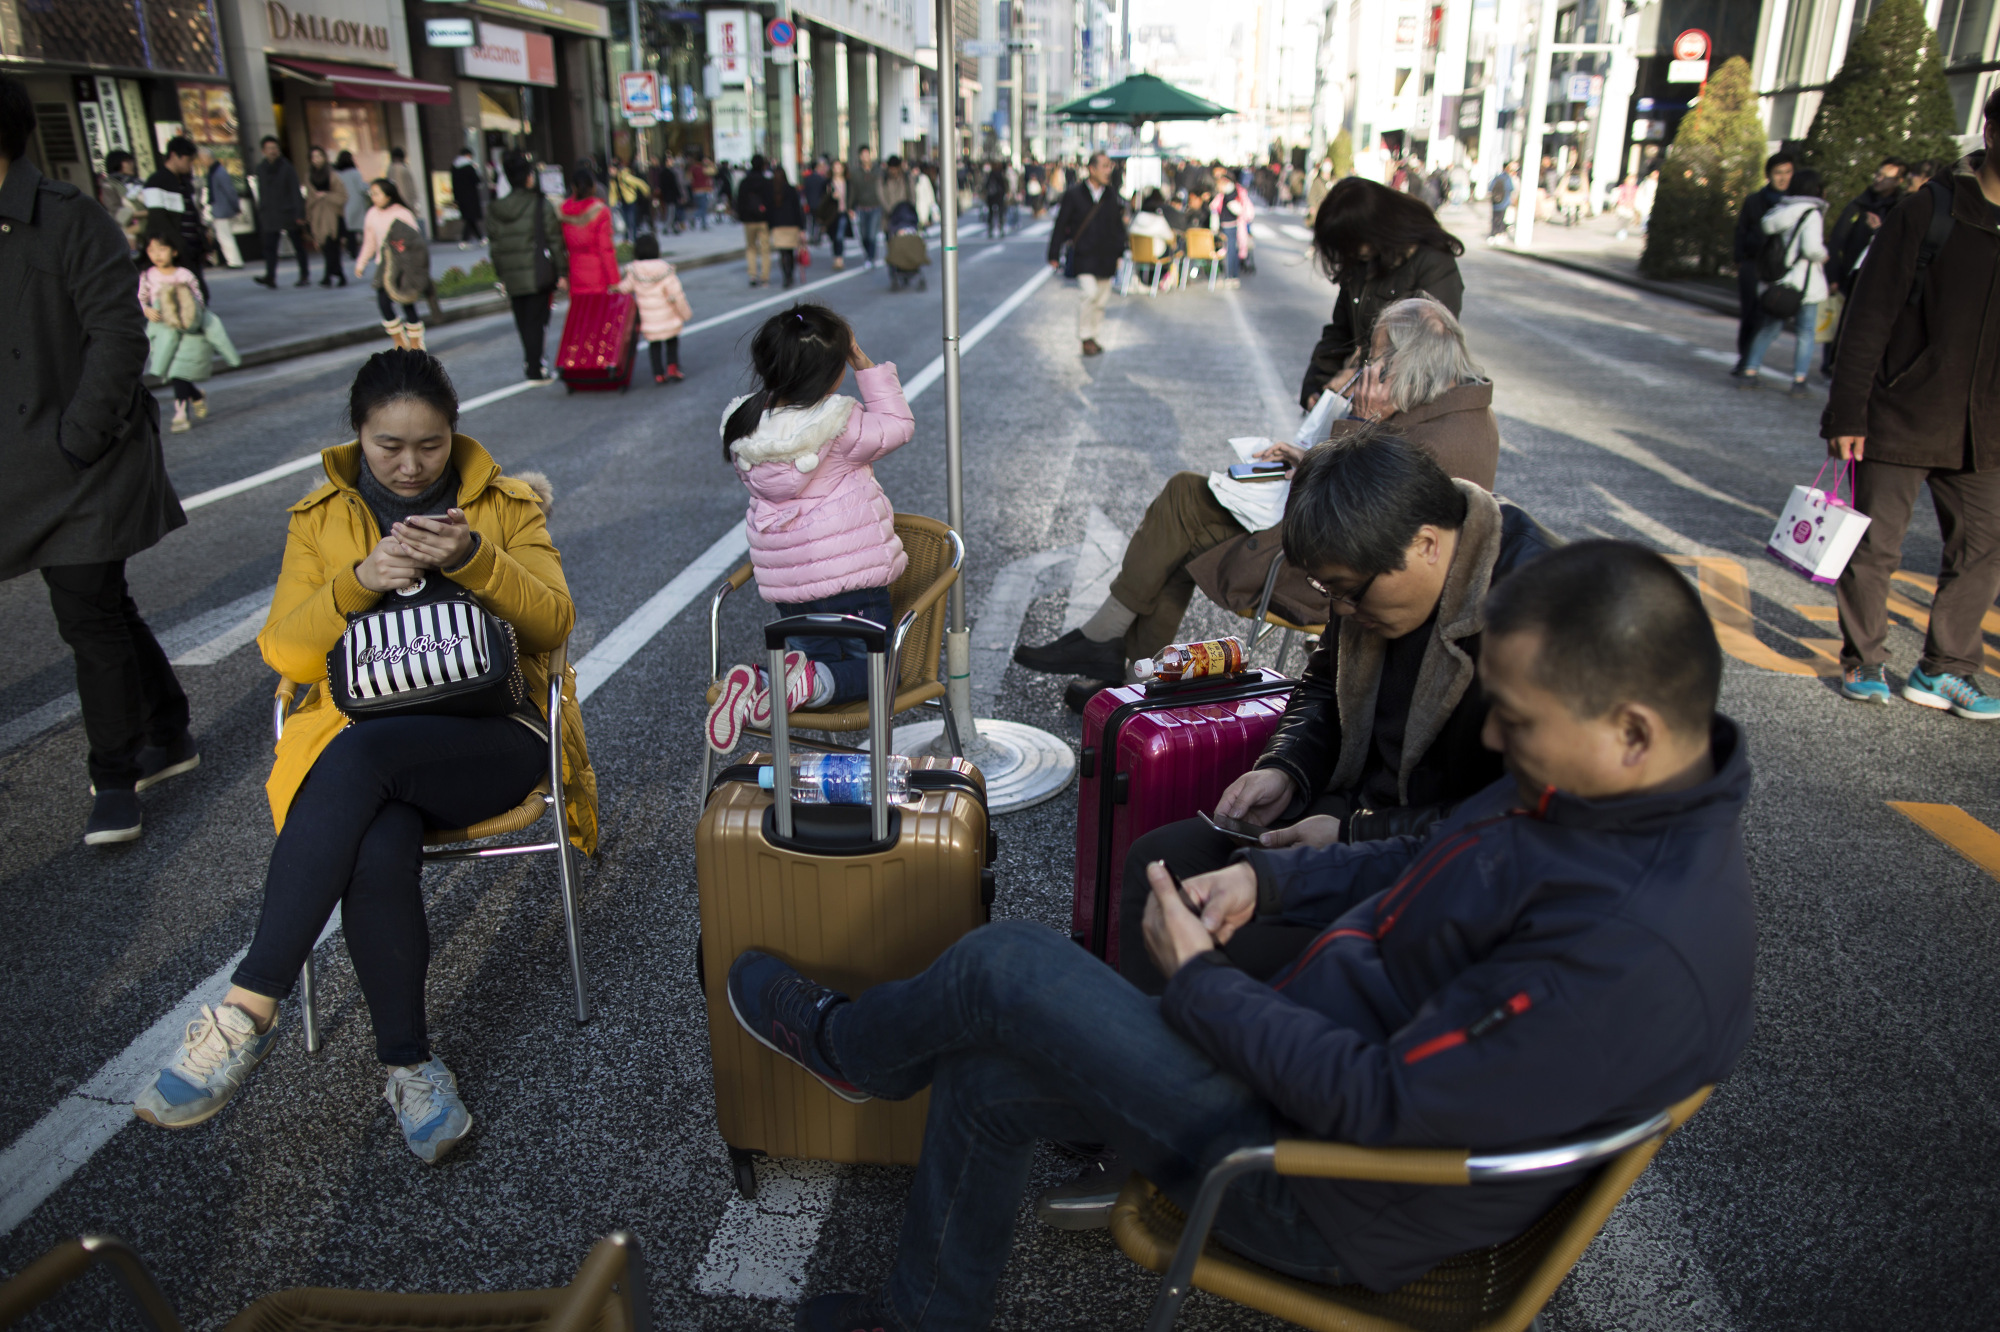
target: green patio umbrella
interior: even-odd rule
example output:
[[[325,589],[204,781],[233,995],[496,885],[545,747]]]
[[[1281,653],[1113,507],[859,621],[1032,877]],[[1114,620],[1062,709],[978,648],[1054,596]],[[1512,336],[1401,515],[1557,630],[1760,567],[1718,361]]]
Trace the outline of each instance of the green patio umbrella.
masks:
[[[1053,109],[1052,114],[1067,120],[1082,122],[1126,122],[1136,128],[1145,121],[1208,120],[1231,114],[1230,109],[1176,87],[1152,74],[1133,74],[1109,88],[1090,93]]]

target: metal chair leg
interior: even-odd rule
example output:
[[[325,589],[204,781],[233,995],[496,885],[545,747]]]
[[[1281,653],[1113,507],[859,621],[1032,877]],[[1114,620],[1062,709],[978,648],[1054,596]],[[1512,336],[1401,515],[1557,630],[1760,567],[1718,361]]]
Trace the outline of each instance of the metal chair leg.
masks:
[[[557,856],[565,923],[566,942],[573,984],[576,1018],[579,1024],[588,1023],[591,1014],[581,952],[579,908],[575,883],[574,852],[567,840],[566,820],[559,815],[557,821]]]
[[[951,748],[952,755],[957,758],[964,758],[964,747],[958,728],[956,718],[948,699],[940,700],[945,732]]]
[[[1240,1148],[1228,1154],[1209,1171],[1186,1218],[1176,1250],[1149,1313],[1145,1332],[1170,1332],[1181,1307],[1193,1287],[1193,1274],[1228,1186],[1237,1177],[1255,1170],[1271,1170],[1275,1160],[1275,1148],[1268,1146]]]
[[[1296,637],[1296,631],[1288,626],[1284,629],[1280,647],[1277,656],[1275,669],[1279,675],[1285,674],[1287,661]]]
[[[703,758],[700,784],[696,793],[698,811],[704,809],[713,778],[714,752],[704,733],[701,743]]]
[[[322,1043],[316,1008],[316,992],[314,960],[309,952],[300,974],[300,1003],[306,1046],[309,1053],[319,1053]]]

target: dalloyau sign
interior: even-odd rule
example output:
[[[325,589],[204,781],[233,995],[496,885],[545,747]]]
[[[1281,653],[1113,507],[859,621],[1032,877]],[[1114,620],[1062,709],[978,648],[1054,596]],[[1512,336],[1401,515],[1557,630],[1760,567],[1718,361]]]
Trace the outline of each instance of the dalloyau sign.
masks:
[[[371,24],[294,9],[278,0],[266,0],[264,8],[270,38],[275,44],[302,43],[368,53],[381,57],[391,57],[390,31],[386,24]]]

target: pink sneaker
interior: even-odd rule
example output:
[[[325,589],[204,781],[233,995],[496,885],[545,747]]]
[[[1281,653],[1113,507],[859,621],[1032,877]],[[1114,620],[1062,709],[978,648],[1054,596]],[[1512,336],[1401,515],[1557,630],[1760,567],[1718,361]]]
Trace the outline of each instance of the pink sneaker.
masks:
[[[812,695],[813,665],[801,652],[791,651],[785,655],[787,694],[790,710],[795,712],[804,707]],[[770,693],[765,684],[764,671],[758,673],[758,686],[749,715],[749,725],[767,729],[771,722],[772,706]]]
[[[720,753],[728,753],[737,747],[746,718],[751,712],[755,699],[760,692],[757,673],[749,665],[737,665],[730,668],[722,679],[720,691],[709,713],[705,727],[706,738],[711,748]]]

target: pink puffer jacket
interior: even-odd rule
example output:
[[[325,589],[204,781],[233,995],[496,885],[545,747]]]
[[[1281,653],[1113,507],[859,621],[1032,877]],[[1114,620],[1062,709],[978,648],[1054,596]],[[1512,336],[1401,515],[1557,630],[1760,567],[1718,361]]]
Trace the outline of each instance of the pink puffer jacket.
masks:
[[[750,550],[760,595],[773,604],[799,604],[857,590],[891,585],[904,571],[908,558],[893,528],[893,509],[874,476],[871,464],[909,441],[915,427],[892,362],[854,373],[862,402],[835,393],[812,407],[767,411],[755,432],[730,446],[740,476],[752,495],[746,517]],[[738,397],[723,411],[724,422],[744,399]]]
[[[660,341],[677,336],[691,315],[691,308],[672,265],[663,259],[641,259],[633,262],[622,279],[611,290],[635,295],[639,313],[640,332],[649,342]]]

